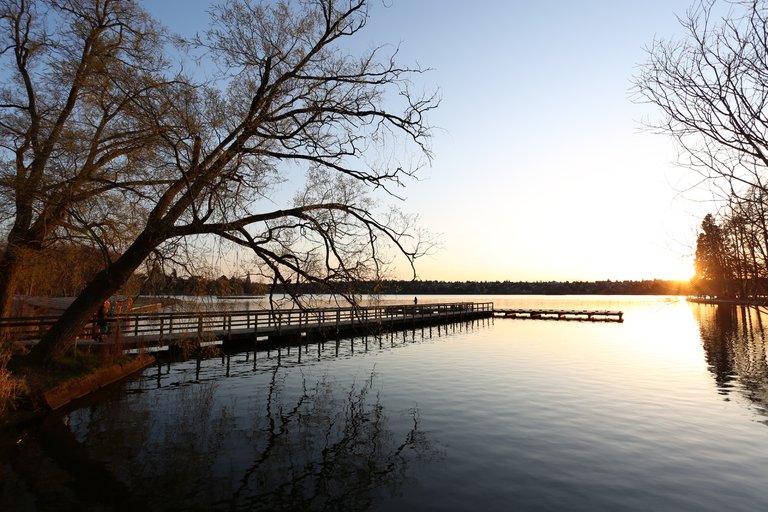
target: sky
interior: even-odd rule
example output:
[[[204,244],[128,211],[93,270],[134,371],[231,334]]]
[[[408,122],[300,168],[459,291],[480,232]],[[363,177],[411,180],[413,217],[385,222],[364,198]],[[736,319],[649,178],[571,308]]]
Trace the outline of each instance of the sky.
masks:
[[[677,164],[677,148],[670,138],[647,130],[643,121],[661,116],[652,106],[633,101],[632,80],[647,57],[646,49],[655,38],[680,38],[683,32],[676,15],[684,15],[694,0],[554,0],[548,1],[372,0],[368,26],[355,42],[362,52],[374,44],[398,44],[401,62],[431,68],[413,82],[417,87],[440,89],[441,106],[431,114],[433,161],[404,190],[400,209],[419,215],[420,224],[441,242],[436,252],[416,262],[418,279],[500,281],[576,281],[642,279],[689,279],[692,275],[696,233],[705,213],[716,206],[685,190],[697,177]],[[206,28],[208,0],[143,0],[146,7],[172,30],[187,34]]]

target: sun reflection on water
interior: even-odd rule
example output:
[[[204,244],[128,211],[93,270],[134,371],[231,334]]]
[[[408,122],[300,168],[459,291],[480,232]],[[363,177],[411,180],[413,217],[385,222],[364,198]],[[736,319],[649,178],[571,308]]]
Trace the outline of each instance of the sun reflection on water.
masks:
[[[766,495],[768,376],[765,345],[766,312],[751,309],[696,305],[676,297],[461,297],[465,300],[492,300],[500,307],[625,310],[625,323],[494,319],[420,328],[278,348],[228,354],[220,358],[164,364],[151,368],[112,397],[74,410],[57,432],[68,431],[79,451],[125,489],[125,500],[143,501],[154,510],[331,509],[415,510],[419,509],[570,510],[756,510],[768,507]],[[457,300],[450,297],[419,298],[419,302]]]

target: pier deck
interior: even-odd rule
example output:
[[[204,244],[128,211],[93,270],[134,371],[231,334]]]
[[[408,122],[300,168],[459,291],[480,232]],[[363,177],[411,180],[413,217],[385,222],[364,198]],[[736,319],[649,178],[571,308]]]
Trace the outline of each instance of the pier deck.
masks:
[[[209,311],[205,312],[124,314],[108,317],[110,331],[99,340],[98,329],[94,321],[87,326],[78,338],[77,343],[97,346],[118,344],[123,349],[170,347],[182,342],[210,342],[227,344],[268,340],[273,341],[317,337],[326,338],[408,328],[492,317],[505,318],[623,322],[623,311],[529,309],[495,309],[493,302],[456,302],[418,305],[396,305],[338,308],[228,311]],[[10,328],[16,341],[29,346],[34,345],[57,319],[56,315],[40,317],[0,318],[0,326]]]
[[[78,344],[99,345],[113,345],[119,343],[122,349],[166,347],[185,341],[219,341],[225,344],[231,343],[305,337],[327,337],[405,328],[491,317],[493,313],[493,303],[458,302],[420,305],[395,305],[363,307],[302,309],[226,311],[183,313],[125,314],[108,317],[110,332],[98,340],[98,329],[94,321],[87,326],[78,338]],[[58,317],[0,318],[0,326],[11,327],[15,340],[33,346]]]
[[[623,322],[623,311],[583,310],[563,310],[541,309],[494,309],[494,317],[516,318],[539,319],[566,320],[599,321],[604,321]]]

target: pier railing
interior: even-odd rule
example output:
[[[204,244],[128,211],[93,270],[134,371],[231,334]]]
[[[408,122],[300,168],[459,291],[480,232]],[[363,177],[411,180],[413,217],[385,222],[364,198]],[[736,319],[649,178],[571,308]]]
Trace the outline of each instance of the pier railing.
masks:
[[[388,305],[359,307],[263,310],[252,310],[127,314],[114,315],[107,318],[109,333],[104,336],[145,337],[162,340],[166,336],[203,335],[224,336],[252,331],[256,336],[260,332],[280,333],[284,329],[297,330],[329,329],[343,326],[347,328],[356,324],[374,325],[378,323],[385,325],[409,319],[421,322],[436,319],[460,318],[465,315],[487,312],[490,316],[494,310],[493,302],[455,302],[417,305]],[[20,341],[39,339],[59,317],[53,316],[0,318],[0,327],[10,328],[15,339]],[[93,339],[97,337],[98,327],[94,318],[84,329],[78,338]]]

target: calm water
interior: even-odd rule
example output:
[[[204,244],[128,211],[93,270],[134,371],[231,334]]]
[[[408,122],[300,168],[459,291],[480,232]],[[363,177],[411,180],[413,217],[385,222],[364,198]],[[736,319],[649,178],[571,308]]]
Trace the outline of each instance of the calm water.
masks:
[[[497,319],[284,349],[152,367],[101,401],[67,414],[59,430],[86,467],[92,468],[89,485],[108,491],[118,503],[147,510],[562,510],[589,511],[768,510],[768,370],[763,317],[755,311],[692,305],[676,298],[654,297],[420,297],[420,301],[493,300],[497,307],[620,309],[626,313],[624,324]]]

